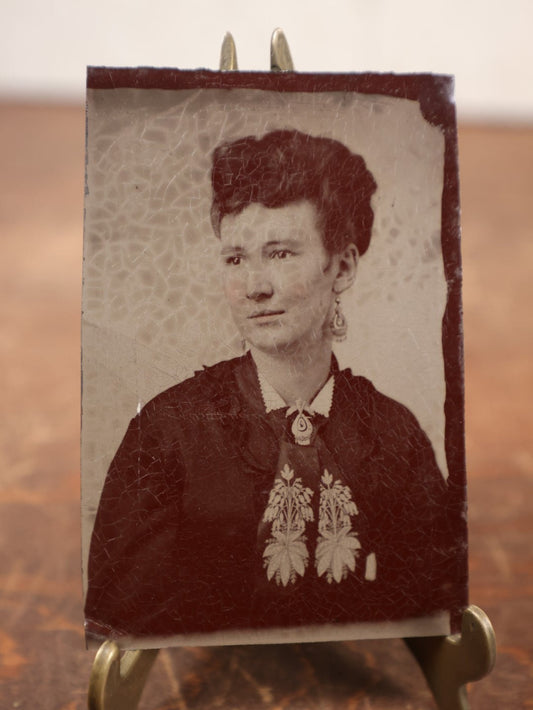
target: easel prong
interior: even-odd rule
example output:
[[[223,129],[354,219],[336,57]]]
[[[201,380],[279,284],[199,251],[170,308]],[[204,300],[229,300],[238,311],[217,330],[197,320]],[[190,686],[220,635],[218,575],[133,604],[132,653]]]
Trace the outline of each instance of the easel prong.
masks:
[[[445,637],[434,637],[405,639],[406,644],[414,655],[422,670],[436,702],[439,710],[470,710],[466,692],[466,684],[481,679],[491,671],[494,665],[496,655],[495,634],[488,616],[478,607],[471,605],[463,613],[461,634]]]
[[[234,71],[238,70],[238,66],[236,48],[232,34],[228,30],[224,37],[221,49],[219,67],[220,71]]]
[[[294,67],[288,43],[284,33],[279,27],[272,33],[270,59],[271,67],[271,71],[294,71]]]

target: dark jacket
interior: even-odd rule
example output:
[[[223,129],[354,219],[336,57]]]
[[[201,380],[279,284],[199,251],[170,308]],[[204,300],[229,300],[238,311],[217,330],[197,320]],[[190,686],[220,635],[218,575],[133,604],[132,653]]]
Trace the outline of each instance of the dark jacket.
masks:
[[[401,620],[448,609],[456,619],[465,603],[463,499],[460,491],[451,492],[438,469],[430,442],[408,409],[377,391],[369,381],[334,366],[335,387],[330,417],[320,424],[320,439],[313,444],[322,466],[337,471],[352,492],[358,511],[353,524],[361,545],[355,570],[339,583],[318,576],[312,564],[295,583],[284,586],[267,580],[257,543],[259,526],[271,491],[279,459],[280,442],[288,437],[282,417],[265,414],[253,361],[249,355],[209,367],[153,398],[131,422],[107,474],[91,540],[85,613],[87,634],[94,637],[151,636],[323,623]],[[374,581],[365,579],[364,559],[371,551],[378,562]]]

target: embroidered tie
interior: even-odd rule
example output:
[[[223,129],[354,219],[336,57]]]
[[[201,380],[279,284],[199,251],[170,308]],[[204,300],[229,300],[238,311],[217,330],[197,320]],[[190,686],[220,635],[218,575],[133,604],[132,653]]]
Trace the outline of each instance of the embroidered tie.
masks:
[[[298,403],[296,407],[289,408],[286,413],[287,423],[286,433],[281,442],[275,481],[269,495],[268,503],[258,528],[258,541],[268,582],[274,583],[283,588],[294,584],[314,567],[316,576],[325,578],[329,582],[341,582],[349,572],[355,570],[356,557],[361,546],[356,533],[352,529],[352,519],[358,512],[349,487],[344,485],[337,475],[332,475],[324,465],[328,457],[318,432],[327,419]],[[336,466],[330,458],[328,467],[336,474]],[[310,551],[315,553],[310,560]]]

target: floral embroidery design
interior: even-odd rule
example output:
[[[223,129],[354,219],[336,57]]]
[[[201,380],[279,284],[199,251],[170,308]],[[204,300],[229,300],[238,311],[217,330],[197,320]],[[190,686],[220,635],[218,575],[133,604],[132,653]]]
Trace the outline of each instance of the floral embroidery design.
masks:
[[[315,565],[319,577],[325,574],[329,584],[334,580],[337,584],[347,577],[349,569],[352,573],[355,569],[355,561],[361,546],[356,534],[352,530],[351,517],[358,514],[357,508],[351,497],[351,491],[338,480],[333,484],[333,476],[325,469],[321,479],[318,530],[319,534],[315,556]]]
[[[268,580],[275,579],[276,583],[285,586],[296,581],[298,575],[303,576],[308,564],[309,554],[306,546],[305,523],[314,519],[310,504],[313,494],[312,490],[303,486],[301,478],[294,479],[294,472],[287,463],[280,472],[281,478],[276,481],[270,493],[268,504],[263,517],[263,522],[272,522],[271,535],[263,554]]]

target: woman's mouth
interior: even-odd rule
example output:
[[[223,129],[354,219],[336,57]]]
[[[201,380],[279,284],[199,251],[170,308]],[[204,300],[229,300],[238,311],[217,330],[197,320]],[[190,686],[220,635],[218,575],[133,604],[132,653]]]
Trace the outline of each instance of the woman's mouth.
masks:
[[[266,319],[284,314],[284,310],[263,309],[263,310],[254,311],[253,313],[248,316],[248,319],[254,319],[252,320],[261,319]]]

